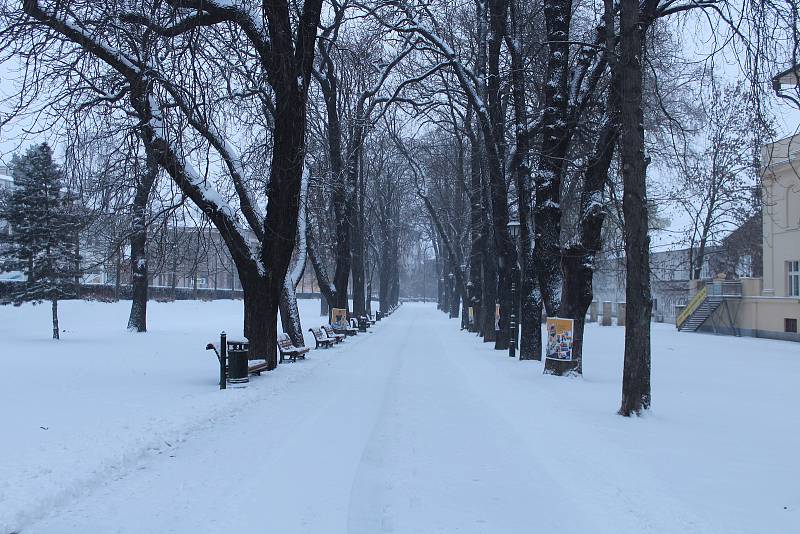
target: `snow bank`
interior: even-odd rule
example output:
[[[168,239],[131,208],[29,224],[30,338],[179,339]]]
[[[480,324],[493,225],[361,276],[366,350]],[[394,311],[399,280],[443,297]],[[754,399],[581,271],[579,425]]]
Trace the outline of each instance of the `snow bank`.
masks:
[[[800,345],[786,342],[676,332],[671,325],[653,324],[653,410],[641,419],[616,416],[620,398],[624,329],[588,325],[583,379],[568,379],[542,375],[542,363],[513,360],[466,332],[431,305],[408,304],[366,336],[359,336],[337,349],[311,352],[309,359],[253,380],[246,390],[217,391],[217,360],[202,348],[224,328],[234,337],[241,334],[241,302],[152,304],[148,335],[126,333],[127,304],[67,302],[63,306],[63,341],[48,340],[48,307],[0,308],[1,362],[7,378],[0,395],[3,436],[0,446],[0,531],[81,532],[219,531],[217,506],[242,513],[223,515],[230,532],[403,532],[782,533],[799,532],[800,427],[795,407],[800,399]],[[247,451],[258,451],[260,461],[242,466],[227,454],[233,438]],[[299,301],[305,328],[321,324],[318,301]]]
[[[3,341],[0,362],[5,379],[0,392],[0,420],[4,426],[0,443],[0,534],[17,529],[50,508],[80,496],[96,486],[136,466],[145,456],[167,453],[190,434],[213,425],[273,396],[299,373],[307,372],[316,362],[312,351],[305,365],[281,365],[278,372],[255,377],[247,389],[218,392],[218,363],[212,352],[204,350],[206,343],[219,339],[219,332],[224,329],[231,338],[242,338],[242,301],[148,303],[148,334],[129,333],[125,329],[130,303],[65,301],[60,304],[62,340],[50,340],[50,306],[0,307],[0,337]],[[299,305],[305,328],[322,324],[318,300],[300,300]]]
[[[599,524],[614,525],[608,532],[784,533],[800,531],[800,463],[795,459],[800,446],[800,418],[794,408],[800,399],[800,345],[789,342],[676,332],[674,325],[652,324],[652,411],[641,418],[624,418],[615,414],[620,402],[624,339],[623,327],[602,327],[595,323],[587,326],[583,379],[564,379],[543,375],[540,362],[519,362],[503,356],[465,334],[457,339],[452,362],[462,369],[464,378],[511,424],[524,427],[522,441],[508,446],[527,448],[598,522],[595,532],[606,532]]]

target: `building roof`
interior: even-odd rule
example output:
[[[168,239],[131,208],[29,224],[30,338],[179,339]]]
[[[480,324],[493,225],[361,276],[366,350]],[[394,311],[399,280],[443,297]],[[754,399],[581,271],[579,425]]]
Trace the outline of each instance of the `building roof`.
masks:
[[[761,160],[762,170],[767,170],[775,166],[784,165],[797,160],[800,155],[800,133],[798,133],[770,143],[763,145],[761,149]]]
[[[785,85],[794,86],[798,86],[798,80],[800,77],[800,64],[791,67],[775,75],[772,79],[774,89],[778,91]]]

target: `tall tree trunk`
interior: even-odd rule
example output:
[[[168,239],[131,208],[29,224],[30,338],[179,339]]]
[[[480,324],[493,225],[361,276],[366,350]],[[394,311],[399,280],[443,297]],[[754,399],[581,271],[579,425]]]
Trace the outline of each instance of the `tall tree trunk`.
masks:
[[[279,306],[281,323],[283,331],[289,336],[295,346],[304,346],[304,339],[296,295],[296,289],[293,283],[287,278],[280,296]]]
[[[451,279],[450,297],[449,308],[449,318],[458,318],[459,316],[461,299],[458,285],[455,281]]]
[[[146,332],[147,328],[146,324],[148,293],[147,233],[147,208],[149,196],[158,173],[158,163],[152,147],[149,141],[145,139],[146,169],[143,176],[138,177],[135,195],[133,201],[132,230],[130,240],[131,247],[132,299],[131,308],[127,327],[129,331]]]
[[[383,313],[387,313],[390,307],[391,279],[391,262],[388,245],[384,245],[379,262],[379,310]]]
[[[333,291],[326,295],[330,307],[348,309],[348,284],[351,270],[352,204],[355,192],[350,184],[350,160],[346,166],[342,154],[342,133],[338,107],[339,103],[338,80],[331,61],[324,49],[321,49],[323,63],[326,67],[326,76],[319,80],[326,107],[328,151],[332,184],[332,200],[335,223],[336,246],[335,251],[335,268],[332,284]]]
[[[494,342],[496,338],[495,322],[497,298],[497,263],[495,255],[495,247],[494,230],[491,218],[492,209],[487,209],[484,215],[483,232],[484,242],[482,262],[483,269],[482,278],[483,286],[482,290],[483,298],[483,317],[481,333],[485,342]],[[491,207],[486,180],[482,180],[482,195],[484,206]]]
[[[574,319],[572,361],[546,360],[546,371],[553,374],[582,373],[583,342],[586,313],[593,299],[593,276],[595,260],[602,248],[602,227],[607,212],[602,202],[603,192],[608,180],[608,174],[619,132],[618,92],[615,88],[608,93],[606,108],[606,118],[595,144],[584,174],[584,185],[581,196],[578,238],[566,249],[562,260],[564,276],[560,316]],[[614,16],[610,10],[608,16]]]
[[[497,274],[497,289],[496,298],[500,306],[499,327],[495,340],[495,350],[507,350],[509,344],[508,325],[509,317],[514,306],[511,296],[511,285],[516,257],[516,247],[510,236],[508,225],[509,220],[507,187],[504,170],[505,164],[505,134],[502,97],[500,91],[500,52],[506,29],[506,20],[507,4],[506,0],[489,0],[489,25],[487,63],[487,92],[489,124],[484,124],[485,138],[491,141],[492,149],[487,151],[489,187],[492,209],[492,218]]]
[[[178,272],[177,274],[178,256],[177,245],[173,245],[172,254],[172,263],[171,261],[172,273],[171,284],[172,298],[174,301],[177,297],[177,280]],[[173,232],[174,239],[178,240],[177,239],[177,232]]]
[[[266,283],[263,276],[256,272],[243,272],[239,270],[239,277],[243,292],[244,314],[244,334],[249,342],[249,349],[248,358],[253,359],[264,359],[268,361],[275,349],[271,346],[277,342],[270,343],[268,319]],[[277,317],[273,321],[277,326]]]
[[[74,267],[75,271],[75,275],[73,281],[75,289],[75,299],[81,299],[82,293],[81,278],[82,274],[80,240],[80,231],[76,230],[74,234],[75,254],[75,263]]]
[[[541,329],[543,305],[536,270],[536,262],[528,246],[528,251],[523,250],[521,256],[523,263],[521,278],[520,301],[520,360],[542,360],[542,334]],[[523,234],[521,230],[519,239],[523,240]]]
[[[396,234],[391,250],[391,262],[390,266],[391,270],[390,299],[390,303],[393,307],[399,305],[400,283],[399,258],[399,245]]]
[[[115,278],[114,297],[117,302],[120,298],[121,270],[122,260],[122,247],[123,246],[119,245],[116,252]]]
[[[477,162],[480,170],[480,188],[479,193],[483,210],[482,217],[481,278],[481,307],[478,321],[480,334],[485,342],[494,342],[496,338],[495,323],[495,309],[497,301],[497,256],[495,252],[496,242],[493,227],[493,204],[489,193],[490,171],[490,148],[493,142],[492,126],[486,123],[486,118],[477,113],[476,137],[478,152]],[[489,11],[488,0],[476,0],[477,38],[476,69],[477,81],[477,91],[482,105],[489,101],[487,78],[494,77],[487,74],[488,54],[488,29]],[[495,52],[500,52],[496,47]]]
[[[372,315],[372,282],[370,281],[367,286],[367,298],[366,302],[365,309],[367,315]]]
[[[470,213],[470,235],[471,235],[469,260],[470,264],[470,278],[467,285],[469,304],[473,309],[473,322],[471,326],[471,332],[481,332],[482,302],[483,298],[482,291],[483,250],[484,246],[483,225],[483,212],[481,189],[480,149],[475,134],[471,132],[469,114],[466,126],[470,131],[470,185],[469,189]]]
[[[269,348],[268,369],[277,367],[277,317],[281,294],[297,239],[298,218],[304,169],[305,125],[305,93],[301,93],[294,88],[294,71],[284,74],[293,76],[292,81],[287,81],[287,90],[285,94],[276,93],[276,112],[271,174],[268,190],[269,208],[264,224],[264,238],[261,252],[263,265],[267,266],[265,277],[266,290],[265,301],[268,324],[267,329]]]
[[[353,314],[357,317],[363,316],[365,312],[365,279],[364,256],[364,250],[363,229],[360,222],[361,216],[355,216],[359,220],[354,226],[351,250],[352,258],[352,280],[353,288],[352,292],[353,296]]]
[[[59,332],[58,307],[58,302],[56,298],[51,301],[52,319],[52,325],[53,329],[52,331],[53,335],[53,339],[57,340],[60,339]]]
[[[645,157],[642,99],[642,70],[643,40],[639,30],[639,2],[635,0],[620,0],[620,57],[616,63],[619,89],[621,130],[620,141],[620,155],[624,191],[623,202],[626,260],[626,312],[624,363],[621,407],[619,413],[624,416],[639,414],[650,407],[651,400],[650,375],[650,324],[651,306],[648,223],[648,211],[646,191],[646,173],[647,161]]]
[[[539,285],[544,305],[548,316],[555,316],[560,305],[562,281],[561,264],[561,217],[560,192],[569,141],[568,84],[570,53],[569,41],[572,10],[572,0],[552,0],[545,3],[544,12],[548,43],[548,57],[545,78],[549,82],[544,85],[541,105],[543,110],[542,121],[541,151],[536,172],[536,200],[534,212],[536,236],[533,255],[537,262],[536,269],[539,276]]]
[[[506,42],[511,58],[516,148],[511,159],[510,168],[512,179],[517,189],[519,226],[519,260],[515,264],[514,275],[520,274],[518,282],[520,335],[519,356],[520,360],[541,360],[541,314],[542,302],[532,254],[532,243],[533,235],[531,205],[533,194],[530,169],[528,163],[530,145],[528,127],[526,87],[524,73],[524,62],[515,36],[506,36]],[[513,4],[510,9],[512,26],[517,31],[516,10]]]
[[[336,263],[333,281],[334,293],[329,303],[332,308],[349,309],[348,300],[348,289],[351,266],[351,250],[350,241],[351,237],[349,217],[348,197],[346,192],[348,188],[344,176],[335,182],[333,195],[334,211],[336,219]]]
[[[352,238],[351,249],[353,296],[353,313],[357,318],[365,315],[365,268],[364,257],[365,253],[364,232],[364,198],[366,193],[363,173],[364,133],[364,116],[363,105],[360,105],[357,110],[356,120],[348,164],[349,186],[352,191],[350,201],[351,205],[350,216]]]
[[[290,267],[287,271],[281,293],[279,305],[280,314],[283,331],[289,336],[295,346],[304,346],[304,336],[296,296],[296,288],[302,279],[305,268],[307,256],[307,218],[306,205],[309,176],[307,167],[305,167],[302,178],[297,221],[297,245],[295,254]]]

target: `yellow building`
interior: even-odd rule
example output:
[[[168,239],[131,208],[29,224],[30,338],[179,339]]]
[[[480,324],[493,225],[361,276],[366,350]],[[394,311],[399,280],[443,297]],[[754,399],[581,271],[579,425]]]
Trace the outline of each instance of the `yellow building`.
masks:
[[[800,319],[800,133],[766,145],[762,149],[762,234],[763,278],[743,278],[735,281],[719,279],[710,282],[694,281],[690,286],[691,299],[685,308],[681,307],[675,324],[682,331],[701,331],[799,341],[798,326]]]
[[[800,297],[800,133],[765,146],[762,150],[763,214],[763,256],[764,266],[762,295],[772,297]]]

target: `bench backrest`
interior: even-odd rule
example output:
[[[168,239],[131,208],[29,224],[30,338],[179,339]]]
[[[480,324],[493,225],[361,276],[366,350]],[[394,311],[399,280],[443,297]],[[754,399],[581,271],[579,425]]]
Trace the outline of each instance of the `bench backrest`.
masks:
[[[328,339],[328,336],[319,328],[312,328],[310,329],[316,340],[323,340]]]
[[[278,335],[277,341],[278,347],[285,350],[289,349],[293,349],[294,347],[288,335],[284,333]]]
[[[326,325],[328,326],[322,326],[321,329],[325,332],[328,337],[336,337],[335,334],[333,327],[330,325]]]

